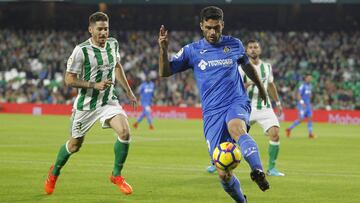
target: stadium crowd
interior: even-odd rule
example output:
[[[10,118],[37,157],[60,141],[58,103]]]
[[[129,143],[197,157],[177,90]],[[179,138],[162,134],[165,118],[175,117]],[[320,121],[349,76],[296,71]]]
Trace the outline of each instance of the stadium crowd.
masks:
[[[313,76],[313,103],[315,109],[360,109],[360,44],[360,32],[347,33],[343,32],[304,32],[256,31],[238,30],[227,33],[246,41],[251,38],[260,40],[263,52],[262,59],[273,64],[274,75],[283,106],[287,108],[294,108],[296,104],[296,89],[305,72],[311,72]],[[33,103],[53,103],[68,104],[72,103],[76,95],[76,90],[64,86],[63,77],[66,66],[66,61],[75,46],[89,37],[88,32],[72,31],[16,31],[4,29],[0,29],[0,102]],[[135,90],[145,78],[149,77],[155,81],[156,87],[154,104],[159,105],[194,106],[200,106],[200,100],[196,83],[192,76],[192,72],[188,71],[166,79],[159,79],[157,72],[158,49],[157,42],[158,32],[140,31],[117,31],[110,34],[119,40],[122,63],[131,86]],[[171,31],[169,49],[174,55],[183,45],[200,38],[200,32]],[[126,97],[123,96],[121,88],[118,88],[120,102],[126,102]]]

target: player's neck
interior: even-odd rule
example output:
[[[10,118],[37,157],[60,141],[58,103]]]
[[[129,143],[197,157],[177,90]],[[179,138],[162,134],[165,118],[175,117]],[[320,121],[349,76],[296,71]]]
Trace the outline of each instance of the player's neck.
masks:
[[[254,59],[252,58],[250,58],[251,63],[255,65],[258,65],[260,62],[260,58],[258,57]]]

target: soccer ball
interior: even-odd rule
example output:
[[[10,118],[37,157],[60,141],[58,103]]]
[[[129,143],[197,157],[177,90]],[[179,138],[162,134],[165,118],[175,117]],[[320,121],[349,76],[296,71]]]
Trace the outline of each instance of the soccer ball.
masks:
[[[219,145],[214,149],[212,157],[214,163],[217,168],[225,171],[229,171],[235,169],[240,162],[241,160],[241,153],[238,147],[232,143],[230,142],[224,142]]]

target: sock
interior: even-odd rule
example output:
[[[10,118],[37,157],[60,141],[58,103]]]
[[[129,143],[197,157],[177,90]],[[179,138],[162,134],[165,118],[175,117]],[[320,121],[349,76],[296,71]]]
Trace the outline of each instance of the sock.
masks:
[[[129,148],[129,140],[120,140],[119,136],[118,138],[115,142],[114,147],[115,158],[113,172],[113,176],[117,176],[121,175],[121,171],[123,167],[125,160],[126,160]]]
[[[52,171],[52,174],[55,176],[59,176],[61,168],[65,165],[71,154],[68,150],[67,147],[68,141],[67,143],[61,146],[57,156],[57,158],[55,162],[54,167]]]
[[[241,188],[239,180],[233,175],[229,181],[230,182],[226,182],[222,180],[221,181],[222,186],[227,193],[238,203],[245,203],[246,201],[244,196],[241,190]]]
[[[238,144],[239,145],[243,156],[250,166],[252,170],[257,169],[261,169],[262,171],[262,165],[260,159],[258,147],[256,143],[248,134],[244,134],[239,137]]]
[[[288,129],[292,130],[294,128],[301,123],[300,122],[299,120],[295,120],[294,122]]]
[[[308,121],[307,125],[308,129],[308,133],[311,134],[312,133],[313,123],[312,121]]]
[[[269,170],[275,167],[276,161],[278,155],[280,142],[269,141],[269,146],[268,150],[269,156],[269,166],[268,168]]]

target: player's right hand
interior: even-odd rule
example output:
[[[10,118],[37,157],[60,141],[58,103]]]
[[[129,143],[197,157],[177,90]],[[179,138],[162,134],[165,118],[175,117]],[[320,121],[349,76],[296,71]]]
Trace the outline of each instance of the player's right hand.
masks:
[[[110,80],[106,79],[106,80],[99,82],[95,84],[94,88],[98,90],[104,90],[108,88],[112,85],[115,84]]]
[[[168,44],[168,32],[165,28],[164,25],[161,25],[159,33],[158,43],[160,47],[160,49],[165,50],[167,50]]]

